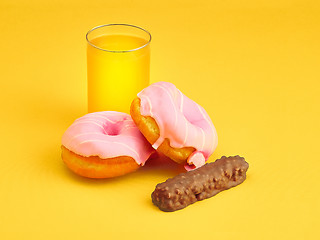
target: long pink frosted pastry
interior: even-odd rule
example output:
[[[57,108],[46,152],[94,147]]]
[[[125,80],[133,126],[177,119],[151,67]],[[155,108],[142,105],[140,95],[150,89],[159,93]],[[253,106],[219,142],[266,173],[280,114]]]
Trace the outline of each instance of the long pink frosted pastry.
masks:
[[[157,82],[142,90],[138,95],[141,102],[141,115],[153,117],[158,125],[160,130],[160,136],[153,146],[156,150],[166,138],[170,139],[170,145],[175,148],[193,147],[197,150],[188,158],[188,164],[185,166],[187,170],[204,165],[206,161],[216,148],[218,141],[216,129],[206,111],[199,105],[187,97],[171,83],[165,82]]]
[[[130,115],[124,113],[109,111],[101,112],[90,113],[78,119],[67,129],[62,138],[62,144],[64,147],[77,154],[84,157],[97,156],[103,159],[112,158],[122,156],[128,156],[133,158],[138,165],[144,165],[146,161],[153,151],[154,151],[151,146],[143,136],[139,130],[135,125]]]

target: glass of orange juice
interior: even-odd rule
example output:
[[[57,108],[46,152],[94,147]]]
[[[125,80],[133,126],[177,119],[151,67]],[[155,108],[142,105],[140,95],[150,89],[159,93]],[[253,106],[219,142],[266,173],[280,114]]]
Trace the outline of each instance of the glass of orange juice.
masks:
[[[150,73],[150,48],[151,34],[144,29],[133,25],[125,24],[109,24],[96,27],[90,30],[86,35],[87,43],[87,66],[88,112],[105,111],[117,111],[129,113],[131,103],[139,91],[148,86]]]

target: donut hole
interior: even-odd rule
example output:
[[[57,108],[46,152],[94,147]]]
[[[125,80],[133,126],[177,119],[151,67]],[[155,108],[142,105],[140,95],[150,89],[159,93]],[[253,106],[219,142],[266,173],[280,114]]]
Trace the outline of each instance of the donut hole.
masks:
[[[191,114],[187,112],[181,112],[183,115],[186,121],[187,121],[192,125],[198,126],[199,124],[199,120],[200,120],[202,119],[198,119],[197,116],[196,116],[193,114]]]
[[[192,111],[191,112],[189,108],[189,111],[184,111],[182,112],[181,110],[181,113],[187,122],[194,126],[202,128],[201,127],[203,121],[202,116],[203,115],[195,114],[193,113],[198,112],[198,109],[195,109]]]
[[[117,122],[113,124],[108,124],[104,126],[104,133],[109,136],[115,136],[119,135],[123,126],[123,122],[119,121],[120,122]]]
[[[190,124],[194,125],[194,122],[193,124],[194,119],[187,115],[182,112],[182,113],[185,118]]]
[[[184,107],[182,109],[176,105],[177,107],[177,109],[187,122],[188,122],[192,125],[198,125],[198,123],[197,123],[200,119],[199,120],[199,115],[194,113],[198,113],[199,110],[198,109],[191,100],[187,99],[184,100],[187,101],[192,104],[188,104],[189,107],[186,110],[186,105],[184,105]]]

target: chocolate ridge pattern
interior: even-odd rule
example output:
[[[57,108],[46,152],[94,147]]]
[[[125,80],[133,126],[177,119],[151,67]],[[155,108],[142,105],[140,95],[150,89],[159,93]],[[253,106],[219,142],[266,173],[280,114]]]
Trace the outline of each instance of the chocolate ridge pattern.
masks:
[[[195,202],[209,198],[224,190],[234,187],[242,183],[246,178],[246,172],[249,166],[249,165],[244,158],[237,155],[229,157],[224,156],[214,162],[206,164],[199,168],[188,172],[182,173],[161,183],[157,184],[155,189],[151,196],[153,204],[157,206],[160,210],[168,212],[174,211],[182,209]]]

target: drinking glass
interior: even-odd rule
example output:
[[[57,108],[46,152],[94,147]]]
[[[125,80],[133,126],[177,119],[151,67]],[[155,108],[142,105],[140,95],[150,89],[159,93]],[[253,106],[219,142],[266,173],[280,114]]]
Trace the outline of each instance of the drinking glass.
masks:
[[[86,34],[87,44],[87,68],[88,112],[107,111],[116,111],[129,113],[131,102],[142,89],[148,86],[150,74],[150,48],[151,34],[146,30],[137,26],[126,24],[109,24],[96,27],[92,29]]]

